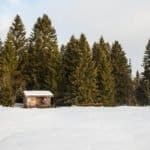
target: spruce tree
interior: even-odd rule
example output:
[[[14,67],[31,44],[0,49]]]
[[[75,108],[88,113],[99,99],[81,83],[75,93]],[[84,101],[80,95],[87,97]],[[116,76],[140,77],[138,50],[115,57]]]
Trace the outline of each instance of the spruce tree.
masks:
[[[4,105],[3,97],[4,99],[4,97],[2,93],[3,91],[3,75],[4,73],[3,70],[4,72],[3,68],[4,64],[3,61],[2,50],[1,45],[2,45],[0,41],[0,105]]]
[[[130,103],[130,97],[129,90],[131,90],[131,86],[132,82],[130,74],[131,73],[130,68],[128,64],[128,62],[124,52],[122,49],[122,48],[118,41],[115,41],[112,47],[111,54],[112,63],[113,67],[113,73],[115,81],[115,100],[117,105],[125,105],[125,104],[129,105]]]
[[[16,68],[15,81],[14,81],[16,84],[14,88],[15,88],[16,100],[18,102],[22,101],[22,97],[24,86],[24,82],[23,69],[26,59],[25,61],[25,57],[24,57],[27,50],[27,40],[25,36],[26,34],[25,30],[24,25],[20,16],[18,15],[17,14],[9,30],[9,34],[10,33],[12,37],[12,41],[14,46],[15,52],[16,50],[16,55],[17,61]]]
[[[32,34],[31,34],[29,47],[28,54],[28,62],[24,70],[25,70],[24,74],[26,74],[27,85],[27,89],[33,89],[50,90],[56,94],[57,93],[59,77],[59,69],[60,55],[58,49],[57,39],[56,32],[53,26],[52,25],[51,21],[48,17],[48,16],[44,14],[42,18],[38,18],[36,23],[34,26]]]
[[[137,71],[136,74],[136,76],[134,80],[134,92],[137,103],[137,105],[143,105],[141,106],[146,105],[148,104],[147,101],[148,103],[145,91],[146,87],[146,85],[140,73]]]
[[[3,82],[2,84],[3,78],[3,47],[1,39],[0,42],[0,93],[1,91],[2,86]]]
[[[0,103],[5,106],[10,106],[14,105],[16,98],[16,80],[16,71],[18,61],[17,63],[17,58],[15,46],[13,42],[13,36],[10,31],[7,36],[7,38],[4,45],[4,49],[2,53],[2,64],[1,62],[2,68],[2,78],[1,82],[2,82],[0,98]]]
[[[59,97],[63,99],[63,97],[65,90],[66,87],[65,82],[66,82],[65,79],[66,79],[64,73],[65,73],[64,70],[64,56],[66,48],[65,44],[64,46],[63,44],[60,49],[60,73],[59,86],[58,85],[59,89]]]
[[[145,84],[145,91],[144,89],[145,93],[145,96],[147,100],[147,104],[150,104],[150,40],[149,40],[147,45],[146,48],[144,56],[144,61],[143,59],[144,65],[143,79],[143,83]]]
[[[13,23],[12,24],[9,31],[12,35],[12,40],[14,44],[17,54],[17,55],[18,62],[22,60],[20,60],[22,55],[22,54],[26,48],[26,43],[27,41],[25,36],[26,34],[25,30],[24,25],[20,16],[18,15],[16,15],[16,16]]]
[[[3,87],[0,89],[3,89],[1,93],[1,97],[6,94],[7,95],[12,97],[9,103],[10,103],[11,106],[16,100],[15,101],[16,96],[19,96],[18,91],[20,94],[19,90],[21,86],[21,81],[23,80],[20,80],[22,76],[21,71],[21,64],[22,54],[24,50],[26,41],[25,38],[25,33],[24,26],[21,19],[19,15],[17,15],[14,20],[9,30],[5,44],[2,53],[1,51],[1,56],[2,58],[1,63],[3,70],[3,75],[2,79],[4,83],[3,82]],[[6,100],[10,98],[6,96],[4,96],[3,100],[6,99]],[[9,105],[6,101],[5,105]],[[5,91],[6,89],[6,93]]]
[[[150,82],[150,39],[146,47],[146,50],[144,56],[144,70],[143,74],[144,76],[144,80],[148,80],[146,81]]]
[[[75,68],[75,69],[72,74],[69,78],[71,82],[72,92],[72,97],[73,103],[77,105],[84,104],[89,104],[93,105],[95,103],[97,96],[96,76],[96,70],[97,72],[94,61],[93,62],[92,57],[89,45],[87,40],[84,34],[81,34],[79,41],[79,45],[80,51],[79,56],[80,54],[79,62]]]
[[[3,44],[1,40],[0,38],[0,73],[2,69],[2,65],[3,55],[2,57],[3,53],[2,55],[3,51]],[[1,72],[0,74],[0,81],[1,79]]]
[[[128,73],[129,71],[128,75],[129,73],[128,87],[127,91],[128,95],[128,98],[127,105],[131,105],[129,106],[134,105],[138,104],[137,103],[136,98],[134,94],[134,80],[132,78],[132,66],[131,59],[129,59],[129,63],[128,64],[129,68],[128,71],[129,69]]]
[[[25,64],[24,59],[24,54],[25,54],[27,50],[27,46],[28,42],[27,44],[26,33],[25,28],[21,18],[19,15],[16,15],[16,16],[11,26],[10,25],[9,33],[11,33],[12,37],[12,41],[15,47],[17,57],[18,65],[17,63],[17,68],[18,74],[22,74],[21,73],[23,67],[24,62]]]
[[[105,106],[114,105],[114,79],[112,73],[112,69],[110,53],[110,48],[109,44],[105,42],[103,38],[101,38],[99,43],[94,43],[93,48],[93,60],[95,61],[97,69],[97,77],[98,93],[99,91],[98,98],[98,102]]]
[[[66,46],[63,46],[61,50],[63,51],[61,51],[62,57],[62,89],[61,87],[62,91],[62,96],[64,100],[64,104],[70,104],[73,102],[71,101],[72,95],[72,86],[70,78],[78,65],[80,60],[80,50],[79,43],[78,39],[77,39],[73,36],[72,35],[69,41]]]

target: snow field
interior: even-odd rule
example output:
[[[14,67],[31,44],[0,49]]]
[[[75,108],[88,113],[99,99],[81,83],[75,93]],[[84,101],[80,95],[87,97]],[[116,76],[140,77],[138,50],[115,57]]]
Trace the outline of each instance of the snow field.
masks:
[[[60,108],[40,109],[32,109],[14,108],[10,108],[0,107],[0,150],[150,150],[150,107],[116,107],[112,108],[98,107],[64,107]]]

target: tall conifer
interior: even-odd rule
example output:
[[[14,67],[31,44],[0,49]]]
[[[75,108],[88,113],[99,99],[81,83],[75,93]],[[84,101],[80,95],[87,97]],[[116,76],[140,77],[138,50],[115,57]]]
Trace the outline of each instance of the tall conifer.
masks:
[[[16,71],[17,65],[17,58],[15,46],[13,42],[13,36],[10,31],[7,36],[7,38],[4,45],[4,50],[2,52],[2,60],[1,64],[2,68],[2,77],[1,84],[2,82],[0,97],[0,103],[5,106],[11,106],[15,103],[16,97],[16,82],[15,84],[16,75],[17,69]]]
[[[144,65],[143,79],[143,83],[145,84],[145,90],[144,88],[145,94],[145,96],[147,100],[146,104],[150,104],[150,40],[149,40],[147,45],[146,48],[144,56],[144,61],[143,59]]]
[[[110,53],[110,48],[109,44],[105,42],[103,38],[101,38],[99,43],[94,43],[93,48],[93,60],[95,61],[97,69],[97,77],[98,93],[99,91],[98,98],[98,102],[102,104],[103,105],[114,105],[114,79],[112,73],[112,69]]]
[[[51,21],[48,16],[44,14],[42,18],[38,18],[36,23],[34,26],[33,31],[30,38],[30,44],[28,54],[28,65],[27,63],[25,74],[27,74],[26,78],[27,80],[27,88],[30,89],[38,89],[45,90],[43,89],[51,90],[56,94],[57,92],[59,76],[59,66],[60,58],[58,48],[56,32],[53,26],[52,25]]]
[[[62,78],[63,76],[62,81],[62,89],[61,87],[63,95],[64,103],[72,103],[72,101],[70,100],[72,96],[72,91],[71,84],[72,86],[70,78],[78,65],[80,60],[80,50],[79,43],[78,39],[75,38],[75,36],[71,36],[70,40],[69,41],[66,46],[63,46],[62,49],[62,53],[61,51],[62,57]]]
[[[147,101],[148,103],[146,95],[145,90],[146,87],[144,86],[146,86],[140,73],[137,71],[136,74],[136,76],[134,80],[134,92],[137,104],[140,105],[147,105],[148,104]]]
[[[96,78],[97,72],[94,61],[92,60],[92,56],[88,42],[84,34],[81,34],[79,41],[80,54],[79,63],[76,67],[71,77],[70,76],[72,87],[72,89],[73,103],[78,104],[93,104],[96,102],[97,94]]]
[[[115,81],[115,96],[116,104],[118,105],[122,105],[126,104],[130,105],[131,95],[129,94],[129,90],[132,90],[131,87],[132,82],[131,77],[131,71],[126,57],[124,51],[123,51],[121,46],[118,41],[115,41],[112,47],[111,54],[112,63],[113,67],[113,73]]]
[[[9,31],[12,35],[12,41],[15,47],[16,55],[17,59],[16,74],[15,80],[16,84],[16,88],[15,86],[16,92],[16,98],[17,102],[19,102],[23,95],[24,83],[23,68],[26,61],[24,56],[25,56],[27,49],[27,40],[25,36],[26,36],[26,33],[24,25],[20,16],[18,15],[16,15],[16,16],[9,30]]]

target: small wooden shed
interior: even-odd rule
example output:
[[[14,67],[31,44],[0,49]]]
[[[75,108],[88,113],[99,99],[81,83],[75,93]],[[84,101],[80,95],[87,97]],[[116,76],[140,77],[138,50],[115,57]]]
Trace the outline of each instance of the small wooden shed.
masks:
[[[42,108],[53,107],[54,105],[54,98],[53,98],[54,96],[52,92],[48,91],[24,91],[24,107],[27,108],[31,108],[35,107]]]

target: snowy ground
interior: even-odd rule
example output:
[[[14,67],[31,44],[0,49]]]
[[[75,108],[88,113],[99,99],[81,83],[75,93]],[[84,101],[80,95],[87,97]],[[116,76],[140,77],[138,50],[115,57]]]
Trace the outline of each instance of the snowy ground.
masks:
[[[150,150],[150,107],[125,107],[107,108],[99,107],[101,108],[87,107],[86,108],[80,107],[55,108],[49,109],[34,109],[12,108],[6,108],[0,107],[0,150]]]

